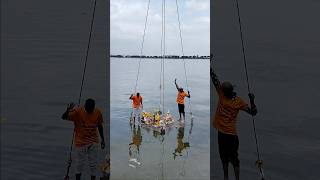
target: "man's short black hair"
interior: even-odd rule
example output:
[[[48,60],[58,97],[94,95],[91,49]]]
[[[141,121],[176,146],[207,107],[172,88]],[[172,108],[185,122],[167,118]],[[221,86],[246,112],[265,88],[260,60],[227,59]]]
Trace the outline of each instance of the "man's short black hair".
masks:
[[[89,98],[88,98],[85,103],[85,109],[88,113],[92,113],[94,111],[95,105],[95,101],[93,99]]]

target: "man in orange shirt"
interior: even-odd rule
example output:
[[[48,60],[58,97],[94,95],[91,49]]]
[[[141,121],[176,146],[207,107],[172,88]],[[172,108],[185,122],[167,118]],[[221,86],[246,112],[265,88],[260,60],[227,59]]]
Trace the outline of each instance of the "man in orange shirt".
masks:
[[[133,114],[133,124],[135,124],[135,118],[137,115],[138,120],[140,120],[140,116],[141,112],[140,109],[143,108],[143,98],[140,94],[138,91],[136,95],[130,94],[132,95],[128,98],[132,100]]]
[[[178,86],[177,82],[176,81],[178,79],[175,79],[175,83],[176,87],[178,91],[177,97],[176,101],[178,105],[179,114],[180,118],[179,120],[181,120],[181,113],[183,116],[183,121],[185,118],[185,113],[184,109],[185,107],[184,102],[184,98],[186,97],[190,98],[190,94],[189,90],[188,93],[184,92],[183,88]]]
[[[101,112],[95,106],[95,101],[92,99],[87,99],[85,103],[84,107],[80,106],[75,108],[73,103],[69,104],[66,111],[62,114],[62,119],[67,120],[73,121],[75,126],[74,130],[75,132],[74,137],[74,141],[76,156],[76,180],[80,180],[83,169],[83,165],[88,158],[91,176],[91,180],[95,180],[96,176],[97,167],[98,161],[98,146],[99,140],[98,133],[99,131],[101,142],[101,148],[104,149],[105,145],[104,137],[103,132],[103,125],[102,127],[103,120]]]
[[[229,82],[224,82],[221,84],[217,77],[212,68],[210,68],[210,73],[212,81],[215,87],[219,97],[218,105],[216,111],[213,124],[218,131],[218,136],[219,152],[223,167],[224,175],[224,180],[228,180],[228,166],[230,161],[233,166],[236,179],[239,180],[240,168],[240,162],[238,158],[238,154],[239,142],[236,129],[236,124],[238,112],[242,110],[252,115],[256,115],[257,111],[256,106],[254,102],[254,94],[249,93],[251,107],[249,107],[247,103],[239,97],[238,97],[234,91],[233,85]]]

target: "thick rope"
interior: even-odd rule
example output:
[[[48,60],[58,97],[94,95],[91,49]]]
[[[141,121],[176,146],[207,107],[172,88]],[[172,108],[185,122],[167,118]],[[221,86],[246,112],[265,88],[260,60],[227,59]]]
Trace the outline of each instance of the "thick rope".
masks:
[[[245,72],[246,77],[247,87],[248,93],[251,93],[250,86],[248,71],[247,67],[246,54],[245,48],[243,35],[242,24],[240,13],[240,9],[238,0],[235,0],[236,2],[237,13],[238,19],[239,28],[241,41],[242,49],[243,60]],[[257,164],[259,168],[262,179],[264,179],[264,175],[262,167],[262,161],[260,158],[260,153],[259,148],[257,135],[256,131],[255,120],[254,116],[252,114],[252,119],[254,135],[256,147],[256,151],[258,160],[257,159]]]
[[[160,68],[161,66],[160,70],[160,74],[159,87],[160,87],[159,92],[159,102],[160,100],[159,106],[159,110],[162,111],[161,107],[162,109],[162,60],[160,60]]]
[[[185,79],[186,85],[187,90],[189,91],[188,79],[187,76],[186,63],[184,58],[185,54],[184,53],[183,40],[182,35],[181,24],[180,17],[179,8],[178,1],[176,0],[176,9],[178,21],[179,29],[180,42],[181,50],[183,58],[184,68]],[[189,108],[191,116],[192,116],[191,101],[191,99],[189,99]]]
[[[143,55],[143,51],[145,38],[146,31],[148,19],[149,13],[150,4],[150,0],[148,0],[147,11],[145,19],[144,28],[142,39],[140,51],[140,56],[138,66],[138,71],[137,73],[135,86],[134,91],[136,94],[138,83],[140,71],[141,61],[142,60],[141,56]]]
[[[165,112],[164,106],[165,108],[165,84],[164,86],[165,79],[165,63],[166,47],[166,0],[163,0],[163,48],[162,65],[163,70],[162,79],[162,87],[163,85],[162,94],[162,101],[163,105],[162,103],[163,114],[165,113],[164,110]]]
[[[164,165],[164,161],[165,157],[164,159],[165,155],[164,157],[165,153],[165,143],[164,138],[162,142],[161,141],[162,146],[161,153],[161,161],[160,165],[161,169],[161,179],[164,180],[166,176],[165,173]]]
[[[90,48],[93,27],[95,14],[96,6],[96,0],[94,0],[94,2],[92,16],[90,28],[89,38],[88,40],[86,53],[84,65],[82,76],[81,84],[80,89],[78,101],[78,105],[80,106],[82,95],[84,83],[86,71],[87,66],[88,56]],[[75,128],[73,131],[72,139],[70,147],[68,162],[67,171],[65,177],[66,178],[70,177],[69,176],[70,169],[72,161],[72,157],[73,145],[75,133]]]
[[[165,47],[165,0],[162,0],[162,9],[161,16],[162,14],[161,29],[161,41],[160,54],[161,58],[160,63],[160,110],[163,114],[164,112],[164,79],[165,75],[164,70],[165,70],[164,66]]]
[[[182,36],[182,32],[180,16],[179,9],[178,0],[176,0],[176,9],[178,22],[179,28],[179,32],[180,42],[181,52],[183,57],[184,71],[186,87],[189,92],[189,85],[188,80],[186,67],[186,63],[184,57],[185,56],[184,51],[183,40]],[[189,97],[189,107],[191,118],[190,130],[188,134],[187,139],[188,143],[190,143],[189,140],[190,140],[191,130],[193,126],[193,120],[191,104],[191,100]],[[183,177],[185,172],[185,167],[186,159],[188,158],[189,154],[189,148],[186,149],[187,155],[187,156],[183,161]]]
[[[162,10],[161,14],[162,14],[161,33],[161,57],[160,64],[161,62],[160,79],[160,108],[162,108],[161,112],[162,112],[163,115],[165,113],[164,104],[165,98],[164,93],[165,87],[164,83],[165,71],[165,52],[166,54],[165,48],[166,50],[165,43],[165,4],[165,0],[162,0]],[[162,147],[161,152],[160,175],[160,176],[162,180],[166,179],[165,166],[164,160],[165,148],[165,143],[164,138],[162,142],[161,141]]]
[[[160,55],[161,58],[160,63],[160,79],[159,81],[160,85],[160,89],[159,93],[160,93],[159,99],[160,99],[159,109],[162,113],[163,112],[162,105],[162,81],[163,65],[163,61],[162,63],[163,59],[162,60],[163,52],[163,35],[164,37],[163,32],[163,14],[164,6],[163,6],[164,4],[162,0],[162,14],[161,29],[161,38],[160,42],[161,40]]]

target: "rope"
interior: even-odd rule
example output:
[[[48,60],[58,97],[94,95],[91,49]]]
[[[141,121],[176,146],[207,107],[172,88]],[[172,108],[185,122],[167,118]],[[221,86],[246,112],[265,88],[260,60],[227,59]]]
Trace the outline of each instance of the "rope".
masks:
[[[165,84],[164,86],[165,68],[165,52],[166,54],[165,48],[166,50],[165,43],[165,35],[166,37],[165,30],[165,0],[162,0],[162,9],[161,16],[162,14],[161,29],[161,49],[160,47],[161,53],[161,58],[160,62],[161,66],[160,75],[160,109],[162,108],[161,112],[162,112],[163,115],[165,110],[164,108],[165,100],[164,92]],[[161,163],[159,164],[160,166],[160,178],[157,178],[162,180],[166,179],[165,166],[164,160],[165,148],[165,143],[164,139],[161,142],[162,146],[161,153]],[[163,135],[161,136],[164,138]]]
[[[86,72],[88,57],[91,42],[92,34],[93,27],[95,14],[96,6],[96,0],[94,0],[94,2],[92,16],[90,28],[89,38],[88,41],[86,53],[84,65],[82,76],[81,84],[80,89],[78,101],[78,105],[80,106],[82,96],[84,81]],[[68,162],[67,171],[65,177],[65,178],[69,178],[70,166],[71,168],[72,161],[72,157],[73,145],[75,133],[75,127],[73,131],[72,139],[70,147]]]
[[[165,50],[165,0],[162,0],[162,12],[161,33],[161,41],[160,54],[161,58],[160,63],[160,110],[163,114],[164,112],[164,78],[165,72],[164,74],[165,68],[164,62]]]
[[[163,70],[162,79],[162,87],[163,85],[162,94],[162,101],[163,105],[162,103],[163,114],[165,113],[164,110],[165,112],[164,106],[165,108],[165,86],[164,84],[165,80],[164,76],[165,78],[165,63],[166,47],[166,0],[163,0],[163,48],[162,65]]]
[[[150,0],[148,0],[147,11],[145,19],[144,28],[142,39],[140,51],[140,56],[138,66],[138,71],[137,73],[135,86],[134,91],[136,93],[138,82],[140,71],[141,62],[142,58],[141,57],[143,53],[144,44],[146,31],[148,18],[149,14],[150,4]]]
[[[189,85],[188,80],[186,67],[186,63],[184,57],[185,56],[184,51],[183,41],[182,34],[181,23],[179,9],[178,1],[176,0],[176,9],[178,21],[179,29],[180,44],[182,56],[183,56],[184,71],[185,77],[186,87],[189,92]],[[187,139],[188,143],[190,144],[189,140],[191,132],[191,130],[193,126],[193,120],[191,104],[191,100],[189,97],[189,107],[191,118],[190,130],[188,134]],[[188,158],[189,154],[189,148],[186,149],[187,155],[187,156],[183,161],[183,177],[185,172],[185,167],[186,159]]]
[[[235,0],[236,4],[238,20],[241,41],[242,49],[243,60],[245,72],[246,78],[248,94],[249,93],[251,92],[250,87],[248,71],[247,66],[246,53],[245,48],[243,35],[242,24],[240,13],[240,9],[238,0]],[[260,153],[259,148],[257,135],[256,131],[255,120],[253,114],[251,117],[252,119],[254,135],[256,147],[256,151],[258,160],[257,159],[257,164],[259,168],[262,179],[264,179],[264,175],[262,167],[262,161],[260,157]]]
[[[159,83],[160,81],[160,87],[159,85],[160,88],[159,95],[160,99],[159,97],[160,102],[159,105],[159,110],[161,110],[162,106],[162,60],[160,60],[160,67],[161,65],[160,72],[160,79]]]
[[[176,0],[176,9],[178,21],[179,26],[179,30],[180,42],[181,50],[183,58],[184,68],[185,79],[186,85],[187,90],[189,91],[188,79],[187,76],[186,63],[184,58],[185,54],[184,53],[183,40],[182,35],[181,24],[180,17],[179,8],[178,1]],[[191,116],[192,116],[191,101],[190,97],[189,99],[189,108]]]
[[[163,64],[162,59],[163,61],[162,55],[163,57],[163,35],[164,37],[163,30],[163,12],[164,8],[163,6],[164,4],[162,0],[162,14],[161,29],[161,41],[160,54],[161,58],[160,63],[160,81],[159,79],[160,85],[160,92],[159,90],[160,95],[159,98],[160,96],[160,101],[159,108],[161,111],[162,105],[162,80]],[[163,113],[163,110],[162,111]]]
[[[165,174],[164,165],[165,163],[164,162],[165,148],[165,143],[164,138],[162,142],[161,141],[162,146],[161,153],[161,165],[160,163],[161,171],[161,179],[164,180],[166,176]]]

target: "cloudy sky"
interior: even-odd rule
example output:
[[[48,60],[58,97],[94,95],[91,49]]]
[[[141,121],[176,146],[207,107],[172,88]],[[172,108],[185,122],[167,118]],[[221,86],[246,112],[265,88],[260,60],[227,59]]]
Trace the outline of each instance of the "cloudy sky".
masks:
[[[111,0],[111,33],[111,54],[140,54],[140,49],[147,7],[148,0]],[[178,0],[180,17],[182,29],[182,33],[185,55],[209,55],[210,41],[210,0]],[[161,39],[161,0],[150,0],[150,8],[148,22],[146,32],[144,50],[144,55],[160,55]],[[181,51],[177,13],[175,0],[166,0],[166,54],[174,54],[181,55]]]

